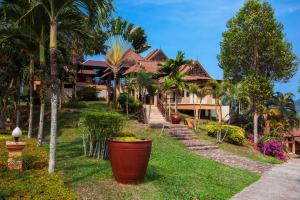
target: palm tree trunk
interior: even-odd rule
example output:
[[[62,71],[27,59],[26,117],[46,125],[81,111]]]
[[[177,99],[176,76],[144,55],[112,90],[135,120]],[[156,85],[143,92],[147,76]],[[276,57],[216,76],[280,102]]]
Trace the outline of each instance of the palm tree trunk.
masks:
[[[254,128],[253,132],[254,136],[254,143],[256,144],[258,140],[258,112],[256,106],[255,107],[253,119],[253,127],[254,125],[253,129]]]
[[[20,99],[21,89],[22,83],[22,79],[20,76],[19,84],[18,93],[17,91],[17,96],[16,111],[16,127],[17,127],[21,126],[19,125],[20,119]]]
[[[55,168],[56,160],[56,151],[57,129],[57,109],[58,91],[58,87],[57,66],[57,25],[56,18],[51,18],[50,27],[50,55],[51,77],[52,84],[51,89],[51,119],[50,140],[49,161],[48,172],[50,173],[54,172]]]
[[[193,94],[193,103],[194,117],[194,130],[198,129],[196,127],[196,111],[195,107],[194,96],[196,94]]]
[[[151,112],[151,108],[152,98],[150,96],[150,101],[149,104],[150,102],[149,107],[148,122],[148,126],[149,125]]]
[[[113,102],[113,106],[115,110],[117,107],[117,75],[115,71],[114,74],[114,89]]]
[[[40,117],[39,122],[38,137],[38,141],[37,145],[38,147],[42,146],[43,138],[43,130],[44,120],[45,104],[44,102],[41,102],[40,109]]]
[[[177,113],[178,112],[177,107],[178,102],[177,99],[178,94],[177,96],[177,91],[175,91],[175,113]]]
[[[128,103],[129,99],[129,90],[127,90],[126,103],[126,115],[128,119],[129,117],[129,111],[128,109],[129,105],[128,107],[129,101]]]
[[[37,147],[42,146],[43,138],[43,129],[44,121],[45,103],[46,83],[46,79],[45,72],[44,72],[46,64],[45,58],[45,54],[44,37],[44,29],[42,29],[41,37],[40,50],[40,65],[43,72],[42,73],[42,82],[40,94],[40,103],[41,101],[40,110],[39,124],[38,133],[38,138]]]
[[[30,57],[29,74],[29,85],[30,89],[29,106],[29,112],[28,129],[28,138],[31,138],[32,136],[32,128],[33,112],[33,93],[34,77],[34,57],[32,56]]]

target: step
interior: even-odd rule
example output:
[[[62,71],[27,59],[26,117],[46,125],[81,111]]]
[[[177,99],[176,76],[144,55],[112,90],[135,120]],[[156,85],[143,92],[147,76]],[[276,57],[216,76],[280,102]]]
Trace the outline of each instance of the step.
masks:
[[[188,149],[195,151],[207,150],[214,149],[218,149],[218,146],[212,145],[214,146],[200,146],[188,147]]]
[[[171,136],[174,138],[180,140],[188,140],[197,139],[197,137],[195,136],[191,136],[187,135],[189,136],[185,136],[181,135],[183,136]]]
[[[186,147],[202,146],[214,146],[214,144],[210,142],[206,141],[201,141],[197,139],[195,140],[191,140],[183,141],[183,143],[184,143]]]

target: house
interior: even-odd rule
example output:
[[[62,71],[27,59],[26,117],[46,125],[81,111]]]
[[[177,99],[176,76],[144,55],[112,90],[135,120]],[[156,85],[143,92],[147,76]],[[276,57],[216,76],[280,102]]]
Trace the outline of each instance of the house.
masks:
[[[160,65],[168,59],[167,55],[160,49],[155,49],[145,56],[137,54],[134,50],[130,49],[125,52],[123,64],[118,73],[119,78],[115,84],[113,80],[113,73],[107,66],[106,61],[98,61],[88,60],[81,63],[77,71],[77,75],[76,84],[77,90],[84,89],[84,87],[94,86],[101,91],[99,96],[104,97],[108,99],[115,86],[117,87],[117,95],[125,91],[125,79],[132,74],[136,74],[140,71],[143,71],[155,73],[159,72]],[[196,105],[195,107],[197,111],[195,115],[203,117],[213,117],[220,118],[218,116],[222,108],[223,121],[229,118],[229,106],[219,106],[217,103],[215,98],[211,95],[207,95],[201,100],[196,96],[190,93],[188,89],[185,89],[180,95],[178,99],[178,110],[182,110],[186,111],[194,109],[193,102],[194,101]],[[192,68],[188,66],[182,66],[181,68],[187,75],[184,79],[189,83],[197,83],[200,87],[204,85],[209,81],[213,79],[212,78],[198,60],[194,60],[193,63],[194,67]],[[169,105],[172,110],[175,106],[175,97],[174,92],[163,94],[159,94],[154,97],[147,96],[147,103],[153,102],[152,104],[158,107],[162,113],[165,113]],[[140,94],[136,91],[132,91],[131,95],[138,99]],[[161,77],[157,81],[162,84],[165,77]],[[153,98],[151,102],[148,98]]]

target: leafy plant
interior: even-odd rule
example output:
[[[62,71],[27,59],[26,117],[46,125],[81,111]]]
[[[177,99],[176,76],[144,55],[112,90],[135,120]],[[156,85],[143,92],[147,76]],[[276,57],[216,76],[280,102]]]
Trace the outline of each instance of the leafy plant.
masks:
[[[127,101],[128,99],[128,109],[129,113],[133,113],[134,114],[137,110],[139,107],[140,103],[139,101],[135,99],[130,95],[127,96],[127,93],[122,93],[118,98],[118,102],[121,106],[124,112],[126,111]]]
[[[80,100],[87,101],[94,101],[98,100],[97,94],[97,90],[96,87],[89,87],[85,88],[79,91],[78,93],[78,97]]]
[[[90,111],[85,113],[84,113],[80,120],[80,127],[82,128],[83,134],[82,136],[83,140],[84,154],[85,156],[94,157],[100,159],[107,159],[108,155],[108,152],[106,140],[113,135],[120,133],[124,123],[124,118],[121,114],[113,112],[94,112]]]
[[[228,142],[229,143],[240,145],[244,145],[243,144],[245,140],[245,131],[241,128],[237,126],[229,125],[216,125],[208,124],[210,125],[205,125],[201,128],[204,129],[206,132],[207,130],[208,135],[213,137],[217,137],[220,132],[223,138],[224,136],[224,141]]]

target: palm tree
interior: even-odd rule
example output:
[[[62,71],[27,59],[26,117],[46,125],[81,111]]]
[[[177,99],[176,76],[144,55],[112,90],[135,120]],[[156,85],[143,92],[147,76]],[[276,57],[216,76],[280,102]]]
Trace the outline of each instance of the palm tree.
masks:
[[[111,0],[92,0],[88,1],[84,0],[62,0],[58,1],[54,0],[36,0],[31,2],[30,0],[31,6],[23,17],[24,17],[37,9],[43,9],[46,14],[48,15],[50,23],[50,57],[51,79],[51,122],[50,141],[49,164],[48,171],[50,173],[54,172],[55,167],[57,128],[57,114],[58,92],[57,64],[57,46],[58,40],[57,36],[58,30],[58,24],[62,23],[63,19],[64,18],[60,18],[61,14],[67,9],[71,7],[76,9],[80,12],[84,14],[88,14],[90,18],[90,23],[94,23],[98,16],[99,15],[105,17],[109,15],[113,9],[112,2]],[[11,1],[12,2],[18,1],[16,0]]]
[[[129,105],[129,94],[132,90],[133,91],[137,90],[136,78],[134,76],[130,76],[126,78],[126,89],[127,93],[126,102],[126,115],[128,119],[129,117],[129,108],[127,107],[129,107],[128,103]]]
[[[212,88],[210,86],[206,85],[199,87],[197,93],[196,91],[196,95],[199,99],[199,109],[201,113],[201,111],[202,101],[204,97],[208,96],[207,95],[212,93]],[[199,122],[200,124],[201,114],[200,112],[199,118]],[[195,129],[197,129],[197,123],[195,126]]]
[[[195,131],[196,129],[196,116],[195,101],[195,95],[197,95],[199,86],[197,84],[193,83],[189,85],[189,91],[193,96],[193,102],[194,118],[193,122],[194,126]],[[201,100],[200,103],[201,105]]]
[[[118,35],[122,35],[123,38],[128,41],[132,44],[132,46],[137,53],[141,53],[147,50],[151,47],[147,42],[147,37],[144,30],[140,27],[136,26],[133,24],[128,22],[120,17],[115,18],[117,19],[112,19],[109,24],[108,31],[108,32],[111,36]]]
[[[130,44],[121,36],[114,36],[109,39],[107,44],[108,46],[108,51],[106,55],[106,59],[108,66],[111,70],[113,74],[114,82],[114,86],[113,103],[115,109],[117,106],[117,98],[118,78],[118,73],[123,66],[124,57],[126,52],[130,47]]]
[[[186,87],[186,83],[184,80],[185,75],[186,77],[186,72],[181,71],[181,67],[185,66],[192,67],[192,61],[190,60],[185,60],[184,57],[184,53],[181,51],[179,51],[176,57],[177,58],[172,59],[172,58],[167,60],[162,64],[160,69],[159,72],[166,76],[164,81],[167,82],[170,87],[174,89],[175,95],[175,112],[178,112],[177,108],[178,106],[178,94],[179,92],[183,92]]]
[[[289,92],[284,94],[280,92],[276,92],[271,99],[272,100],[267,103],[268,108],[272,109],[276,109],[278,110],[280,114],[279,115],[281,120],[285,120],[287,121],[289,126],[288,128],[290,129],[299,125],[299,121],[297,117],[297,113],[295,103],[293,99],[293,94]]]

